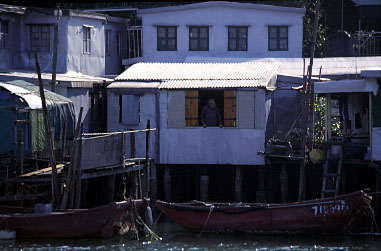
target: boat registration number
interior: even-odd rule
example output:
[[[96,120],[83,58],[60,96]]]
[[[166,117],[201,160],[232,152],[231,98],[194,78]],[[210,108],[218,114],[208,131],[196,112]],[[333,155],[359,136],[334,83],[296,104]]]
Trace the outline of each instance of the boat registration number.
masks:
[[[338,201],[322,205],[320,205],[312,206],[311,209],[315,216],[321,214],[328,214],[342,211],[347,210],[349,209],[349,205],[347,204],[345,200],[340,200],[342,201]]]

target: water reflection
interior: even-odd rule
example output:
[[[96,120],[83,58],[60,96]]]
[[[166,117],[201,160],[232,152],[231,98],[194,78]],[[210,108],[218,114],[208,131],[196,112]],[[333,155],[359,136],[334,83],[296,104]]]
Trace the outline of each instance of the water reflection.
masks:
[[[162,219],[155,228],[154,230],[159,236],[163,237],[163,241],[151,241],[148,237],[137,241],[131,241],[128,237],[118,237],[111,239],[81,239],[59,240],[14,240],[0,241],[0,250],[195,250],[199,251],[206,250],[381,250],[381,237],[324,236],[276,235],[263,235],[243,233],[205,233],[200,237],[197,232],[190,232],[175,224],[166,219]]]

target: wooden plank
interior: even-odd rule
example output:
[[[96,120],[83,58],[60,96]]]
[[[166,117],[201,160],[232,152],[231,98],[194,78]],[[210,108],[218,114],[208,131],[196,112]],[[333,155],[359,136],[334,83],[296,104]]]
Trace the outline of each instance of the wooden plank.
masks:
[[[31,172],[21,175],[18,177],[16,178],[22,178],[34,176],[39,175],[50,175],[53,168],[49,167],[47,168],[46,168]],[[57,172],[57,173],[63,169],[65,165],[64,164],[60,164],[56,166]]]
[[[186,126],[198,126],[198,90],[188,90],[186,91],[185,102],[185,114]]]
[[[233,90],[225,90],[224,93],[224,126],[227,127],[235,127],[236,125],[236,100],[235,91]]]

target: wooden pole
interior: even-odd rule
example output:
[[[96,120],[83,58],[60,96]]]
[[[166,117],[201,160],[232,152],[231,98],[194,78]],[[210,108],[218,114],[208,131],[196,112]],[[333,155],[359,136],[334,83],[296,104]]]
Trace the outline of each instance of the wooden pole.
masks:
[[[306,158],[306,153],[307,139],[309,128],[314,125],[310,123],[313,121],[310,117],[311,117],[311,112],[313,116],[313,110],[314,94],[312,93],[314,89],[312,81],[311,82],[312,76],[312,72],[313,62],[315,47],[317,31],[318,22],[320,6],[320,0],[317,0],[315,15],[314,25],[313,36],[311,47],[310,58],[310,62],[307,73],[308,78],[304,85],[303,92],[303,104],[302,108],[303,128],[301,151],[300,149],[301,155],[305,158],[301,161],[300,168],[299,193],[298,197],[298,201],[301,201],[305,199],[305,180]],[[310,111],[312,106],[312,112]]]
[[[58,38],[58,24],[57,22],[54,26],[54,34],[53,51],[53,60],[52,73],[52,77],[51,90],[52,92],[56,92],[56,76],[57,60],[57,56]]]
[[[72,178],[73,174],[73,168],[75,157],[76,149],[77,145],[77,141],[73,141],[69,168],[68,171],[65,184],[66,184],[65,191],[64,189],[64,194],[61,206],[61,209],[66,209],[67,202],[70,189],[71,189]],[[81,120],[82,119],[83,107],[81,107],[80,110],[78,119],[76,129],[75,128],[74,140],[78,138],[80,130]]]
[[[67,120],[65,117],[64,123],[62,135],[62,161],[65,161],[66,155],[66,149],[67,139],[66,141],[67,133]]]
[[[146,150],[145,161],[146,159],[145,168],[145,174],[144,172],[145,180],[145,191],[144,196],[147,198],[150,190],[149,186],[150,182],[150,163],[149,159],[150,143],[150,120],[147,120],[147,124],[146,129],[147,129],[146,134]]]
[[[56,165],[56,161],[55,154],[53,146],[53,140],[52,140],[50,127],[48,115],[47,110],[45,97],[42,80],[41,77],[41,72],[38,60],[37,52],[34,53],[35,57],[36,67],[38,75],[39,86],[42,105],[44,117],[45,133],[46,140],[48,143],[49,155],[52,168],[52,175],[55,198],[57,203],[57,208],[60,208],[61,200],[61,196],[58,182]]]
[[[138,197],[138,186],[137,179],[138,181],[137,173],[139,172],[135,171],[130,175],[131,179],[132,193],[133,198],[137,199]],[[135,137],[135,133],[133,132],[131,133],[130,134],[130,146],[131,158],[136,158],[136,154]],[[133,127],[132,129],[131,127],[130,131],[134,131]]]

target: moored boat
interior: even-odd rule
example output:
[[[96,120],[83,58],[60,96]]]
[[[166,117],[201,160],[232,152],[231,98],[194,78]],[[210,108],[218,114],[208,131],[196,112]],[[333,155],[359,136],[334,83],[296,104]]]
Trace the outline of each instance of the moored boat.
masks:
[[[61,238],[106,237],[113,237],[123,228],[123,232],[130,227],[134,220],[134,214],[143,216],[149,202],[148,200],[126,200],[128,201],[114,202],[103,206],[87,209],[79,209],[59,210],[48,213],[35,213],[33,209],[10,207],[4,206],[0,207],[0,230],[10,230],[16,232],[16,238]]]
[[[370,208],[371,197],[362,191],[358,191],[348,194],[338,196],[292,203],[280,204],[238,203],[208,203],[196,201],[185,203],[168,203],[160,200],[156,201],[156,206],[165,214],[176,223],[188,229],[194,230],[211,231],[233,231],[256,232],[275,232],[320,233],[329,233],[340,234],[347,233],[359,222],[361,218]]]

